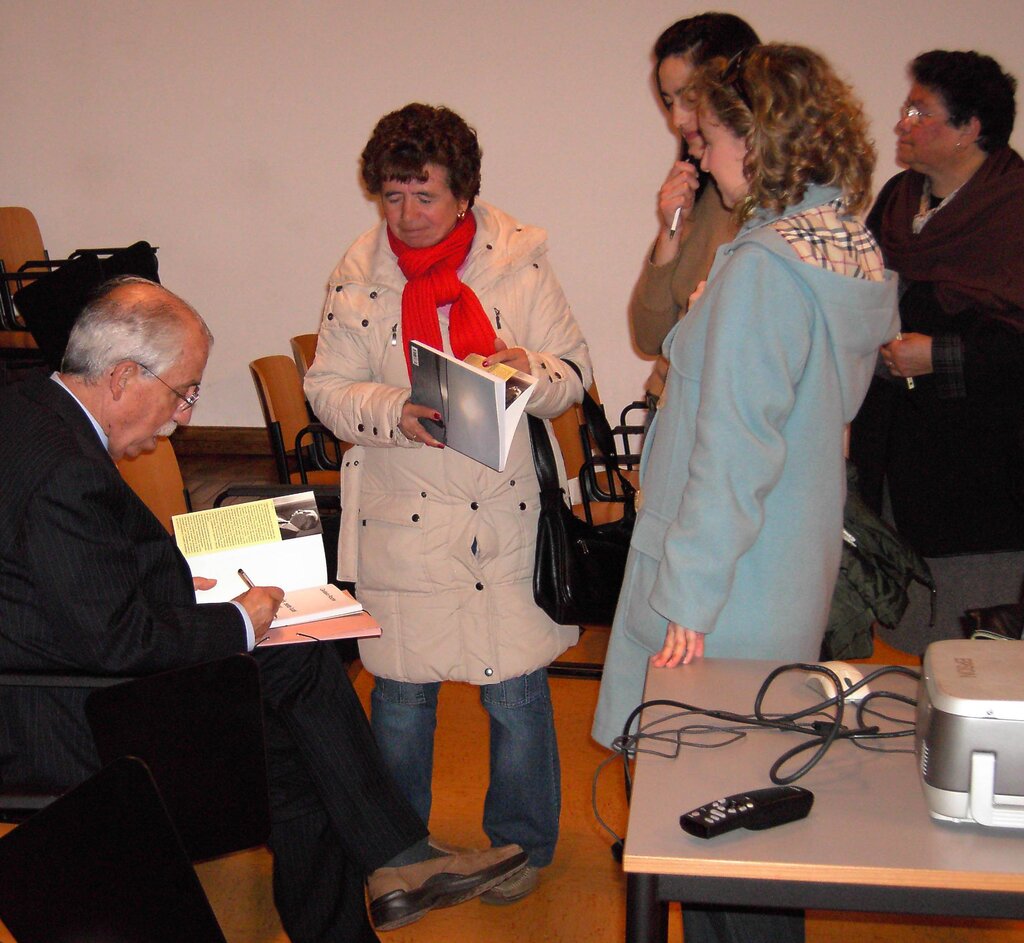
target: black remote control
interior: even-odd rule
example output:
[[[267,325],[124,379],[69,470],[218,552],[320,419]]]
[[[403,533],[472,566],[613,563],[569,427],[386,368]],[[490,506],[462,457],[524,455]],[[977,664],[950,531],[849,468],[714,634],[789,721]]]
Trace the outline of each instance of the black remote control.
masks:
[[[806,817],[813,803],[813,793],[798,786],[787,785],[758,789],[715,800],[680,816],[680,825],[683,830],[700,838],[709,839],[738,828],[757,830],[769,828]]]

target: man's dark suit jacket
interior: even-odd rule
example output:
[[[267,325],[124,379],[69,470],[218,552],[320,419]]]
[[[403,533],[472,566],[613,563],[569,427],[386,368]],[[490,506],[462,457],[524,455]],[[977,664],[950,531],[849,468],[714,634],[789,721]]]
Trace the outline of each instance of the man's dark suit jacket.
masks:
[[[83,409],[53,380],[45,378],[0,391],[0,671],[58,671],[131,676],[186,666],[247,649],[242,616],[233,604],[196,605],[188,565],[157,520],[122,479]],[[89,690],[0,688],[0,783],[60,788],[80,780],[99,766],[81,708]]]

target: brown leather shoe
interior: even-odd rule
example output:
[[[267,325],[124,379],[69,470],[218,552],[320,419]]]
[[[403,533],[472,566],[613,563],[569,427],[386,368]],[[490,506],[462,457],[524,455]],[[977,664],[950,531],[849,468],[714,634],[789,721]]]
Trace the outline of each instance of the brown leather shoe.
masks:
[[[536,890],[540,880],[540,868],[528,866],[521,869],[508,879],[492,887],[481,896],[481,901],[486,904],[497,905],[507,905],[521,900]]]
[[[473,898],[509,877],[525,866],[528,857],[517,844],[477,851],[470,851],[438,857],[403,867],[379,868],[370,874],[368,880],[371,919],[378,932],[395,929],[415,921],[432,909],[451,906]]]

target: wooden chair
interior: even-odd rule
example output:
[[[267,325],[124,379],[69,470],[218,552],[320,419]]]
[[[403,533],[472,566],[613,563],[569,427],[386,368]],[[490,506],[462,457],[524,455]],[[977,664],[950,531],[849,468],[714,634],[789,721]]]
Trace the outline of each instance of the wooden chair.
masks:
[[[326,427],[312,419],[304,396],[297,366],[291,358],[283,355],[274,355],[253,360],[250,364],[250,370],[260,401],[280,481],[285,484],[338,484],[343,446]]]
[[[291,347],[300,378],[303,379],[315,357],[318,335],[310,333],[293,336],[290,340]]]
[[[573,404],[563,413],[551,420],[552,428],[561,451],[568,479],[578,478],[580,471],[587,457],[584,452],[582,433],[586,425],[582,410],[581,404]],[[596,402],[600,402],[596,381],[590,385],[589,392]]]
[[[0,381],[5,383],[17,379],[28,372],[43,369],[44,363],[35,340],[17,315],[13,305],[12,294],[21,284],[16,272],[27,262],[47,258],[38,225],[32,212],[22,207],[0,207]]]
[[[225,943],[224,936],[145,762],[133,757],[122,757],[0,839],[0,917],[19,943],[70,943],[81,940],[102,940],[111,943]]]
[[[169,438],[159,437],[155,451],[140,454],[133,458],[123,458],[116,464],[123,478],[159,520],[169,533],[173,533],[172,516],[192,511],[189,493],[185,487],[180,468]]]
[[[11,299],[12,292],[31,279],[32,275],[22,275],[20,270],[29,263],[43,264],[49,261],[37,222],[31,211],[23,207],[9,207],[0,207],[0,318],[5,329],[20,332],[21,325],[16,317]]]

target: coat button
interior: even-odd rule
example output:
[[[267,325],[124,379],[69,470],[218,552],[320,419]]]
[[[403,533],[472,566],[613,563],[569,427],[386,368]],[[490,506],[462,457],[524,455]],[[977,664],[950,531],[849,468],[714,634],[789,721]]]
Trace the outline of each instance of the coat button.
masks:
[[[484,587],[483,583],[479,582],[478,581],[475,585],[476,590],[481,591],[482,591]]]
[[[337,293],[343,291],[343,286],[339,285],[337,287],[336,285],[334,291]]]
[[[363,319],[360,324],[364,327],[366,327],[369,325],[369,321],[367,319]]]
[[[420,497],[426,498],[427,496],[427,492],[423,491],[421,491],[420,495],[422,496]]]
[[[372,433],[375,437],[376,436],[378,435],[378,431],[377,427],[373,427],[372,429]]]
[[[357,430],[360,432],[364,432],[364,425],[360,422],[357,426]]]
[[[471,509],[475,511],[476,510],[478,510],[479,506],[478,502],[474,501],[470,504]]]
[[[484,670],[484,675],[487,677],[492,677],[494,673],[494,669],[489,667]]]
[[[510,486],[513,487],[517,484],[516,483],[515,479],[511,479],[509,482]]]
[[[417,522],[420,520],[420,516],[418,513],[412,515],[411,519],[413,522]]]
[[[527,506],[525,502],[520,502],[519,505],[520,510],[526,510]]]
[[[328,321],[333,321],[334,317],[333,311],[332,313],[328,313],[327,318]]]
[[[370,299],[375,299],[378,295],[377,291],[371,291],[369,295]]]
[[[486,249],[491,250],[493,250],[493,245],[491,244],[486,244]]]

